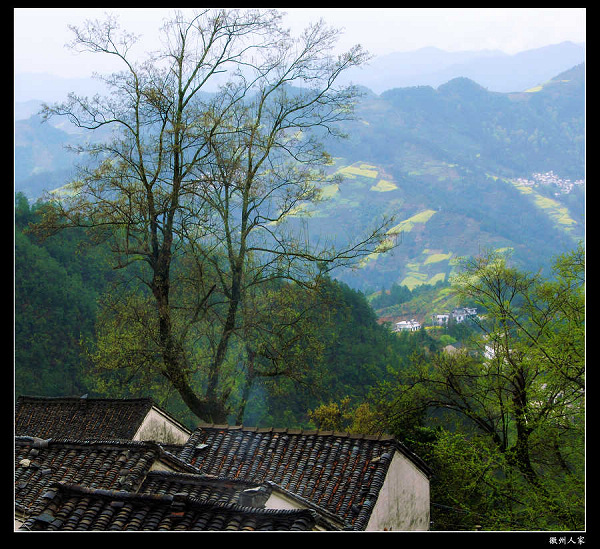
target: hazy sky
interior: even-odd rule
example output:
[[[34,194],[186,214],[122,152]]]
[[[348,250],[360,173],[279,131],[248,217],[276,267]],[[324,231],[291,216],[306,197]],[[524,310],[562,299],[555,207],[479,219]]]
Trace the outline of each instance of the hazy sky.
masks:
[[[495,49],[511,54],[524,50],[567,41],[579,43],[585,42],[585,26],[586,8],[319,8],[277,8],[288,13],[284,23],[294,31],[299,31],[312,21],[322,18],[329,24],[345,30],[339,45],[344,51],[358,42],[374,55],[414,50],[431,45],[448,51]],[[14,50],[15,72],[49,73],[64,77],[87,76],[93,71],[102,72],[110,70],[99,65],[100,56],[87,55],[75,55],[64,45],[73,39],[68,25],[80,25],[87,19],[102,19],[107,11],[118,14],[122,27],[137,34],[143,34],[149,45],[145,49],[154,49],[150,41],[156,34],[163,18],[168,17],[170,8],[14,8]]]

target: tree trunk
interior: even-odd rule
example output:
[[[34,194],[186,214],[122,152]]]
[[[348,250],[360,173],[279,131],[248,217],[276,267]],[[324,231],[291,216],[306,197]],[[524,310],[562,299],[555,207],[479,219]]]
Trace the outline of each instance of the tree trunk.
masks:
[[[173,333],[169,303],[169,295],[170,285],[168,272],[170,261],[167,253],[163,252],[155,264],[152,285],[152,290],[156,301],[159,320],[159,338],[163,361],[165,369],[164,374],[178,392],[186,405],[199,419],[208,423],[225,423],[227,419],[227,413],[222,402],[219,402],[210,392],[203,398],[199,397],[196,391],[191,386],[185,371],[185,365],[184,354]]]
[[[246,345],[247,357],[247,371],[242,392],[241,402],[239,406],[236,418],[236,424],[239,425],[243,424],[243,419],[250,392],[255,378],[255,372],[254,365],[256,354],[248,345]]]

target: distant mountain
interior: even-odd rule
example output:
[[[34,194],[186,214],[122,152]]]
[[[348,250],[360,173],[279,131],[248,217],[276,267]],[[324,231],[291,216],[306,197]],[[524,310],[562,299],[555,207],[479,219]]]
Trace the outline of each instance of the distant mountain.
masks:
[[[15,102],[14,109],[14,120],[24,120],[29,118],[35,115],[41,110],[42,102],[34,99],[35,100],[31,100],[20,102]]]
[[[371,256],[360,269],[339,274],[349,285],[366,290],[378,290],[395,282],[409,286],[445,280],[453,273],[458,257],[475,255],[486,249],[511,251],[513,259],[523,268],[535,270],[546,265],[553,256],[568,250],[584,235],[584,122],[585,66],[581,64],[526,92],[512,93],[490,92],[468,78],[456,78],[435,89],[427,86],[389,90],[379,96],[367,92],[357,111],[358,119],[346,127],[349,140],[329,146],[336,159],[335,170],[345,176],[345,182],[328,190],[330,200],[312,212],[310,223],[315,235],[336,233],[340,239],[366,229],[374,218],[384,214],[397,216],[389,241],[398,244],[391,252]]]
[[[530,50],[511,55],[495,50],[449,52],[430,47],[407,52],[399,52],[374,58],[367,66],[348,71],[343,78],[347,82],[351,81],[379,94],[389,89],[425,85],[437,87],[457,77],[467,77],[491,91],[507,92],[524,91],[543,82],[568,69],[585,61],[585,44],[563,43]],[[47,74],[20,73],[17,67],[14,80],[14,97],[17,104],[35,100],[41,102],[57,102],[66,99],[69,92],[92,96],[103,91],[103,84],[98,80],[90,78],[67,79]],[[22,115],[18,108],[15,113],[18,120]]]
[[[368,88],[378,94],[394,88],[428,85],[435,88],[457,77],[467,77],[491,91],[506,92],[524,91],[543,82],[568,69],[585,61],[585,46],[569,42],[563,43],[530,50],[511,55],[495,50],[449,52],[430,47],[408,52],[395,53],[374,58],[368,66],[354,69],[345,75],[346,80]]]
[[[15,191],[23,192],[30,198],[39,198],[44,190],[51,190],[63,186],[71,175],[75,161],[74,155],[66,151],[65,147],[76,143],[80,137],[71,135],[47,123],[42,123],[42,119],[35,115],[23,120],[16,120],[15,125],[14,154],[15,170]]]
[[[396,221],[388,239],[397,246],[387,253],[377,253],[366,259],[360,268],[336,274],[351,286],[368,292],[390,287],[393,282],[409,286],[446,280],[454,272],[458,257],[475,255],[485,248],[511,250],[517,264],[531,270],[546,265],[552,256],[570,249],[584,233],[584,200],[585,94],[585,65],[580,64],[518,93],[492,92],[474,80],[459,76],[437,87],[421,86],[391,89],[379,95],[367,89],[357,108],[357,120],[347,125],[348,140],[327,144],[336,161],[332,170],[345,178],[339,185],[331,183],[324,191],[329,200],[311,209],[307,227],[314,236],[341,241],[366,230],[379,215],[395,215]],[[15,189],[37,199],[42,188],[51,189],[63,185],[73,160],[67,158],[61,147],[82,138],[31,118],[15,122]]]

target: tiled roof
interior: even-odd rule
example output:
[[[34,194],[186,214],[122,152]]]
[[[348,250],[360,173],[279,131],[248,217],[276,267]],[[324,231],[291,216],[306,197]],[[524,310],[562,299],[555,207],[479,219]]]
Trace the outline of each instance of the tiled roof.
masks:
[[[112,440],[77,441],[69,440],[45,440],[33,437],[16,437],[14,473],[15,479],[15,506],[20,515],[31,513],[43,498],[48,486],[57,481],[83,485],[92,488],[131,490],[135,491],[139,488],[153,464],[160,460],[167,466],[178,471],[191,471],[192,469],[164,452],[158,444],[151,442]]]
[[[130,399],[106,399],[71,397],[42,397],[20,396],[17,400],[15,414],[15,435],[36,436],[42,438],[109,439],[133,439],[142,422],[153,406],[153,400],[148,398]]]
[[[318,524],[327,530],[343,530],[343,525],[338,518],[326,510],[299,496],[283,489],[274,483],[267,481],[261,484],[254,482],[223,477],[219,478],[200,474],[180,473],[168,471],[150,471],[140,488],[139,493],[162,495],[185,496],[205,503],[218,505],[231,504],[240,505],[244,507],[264,508],[271,495],[274,494],[305,509],[311,509],[314,513]]]
[[[267,481],[275,483],[290,492],[333,514],[348,527],[357,530],[364,529],[377,499],[395,451],[399,451],[428,473],[427,467],[391,436],[350,435],[346,433],[284,429],[267,429],[206,425],[195,430],[179,455],[181,459],[194,465],[201,473],[261,483]]]
[[[184,495],[192,499],[214,504],[238,504],[244,506],[263,507],[271,492],[271,486],[267,484],[260,485],[246,481],[223,478],[209,477],[204,475],[184,473],[175,473],[168,471],[153,471],[148,474],[139,490],[140,493],[162,495]]]
[[[25,521],[20,529],[39,531],[61,530],[106,531],[251,531],[300,531],[311,530],[315,524],[315,516],[311,510],[275,510],[257,509],[238,505],[206,503],[179,494],[171,495],[153,495],[95,489],[58,483],[52,486],[46,497],[47,505],[41,512]]]
[[[396,451],[410,460],[428,476],[431,472],[423,462],[392,437],[359,435],[335,432],[206,425],[199,427],[184,445],[126,440],[132,436],[126,426],[144,417],[153,405],[150,399],[131,400],[62,398],[50,399],[19,397],[15,423],[17,434],[31,433],[15,437],[15,504],[18,517],[26,519],[25,527],[31,529],[66,529],[77,523],[78,529],[163,529],[310,529],[316,525],[327,530],[365,530]],[[270,495],[307,509],[295,515],[291,512],[269,513],[263,508]],[[118,509],[128,509],[129,516],[117,515]],[[79,514],[90,520],[77,522]],[[98,435],[107,432],[114,434],[110,437]],[[115,436],[115,425],[122,425]]]

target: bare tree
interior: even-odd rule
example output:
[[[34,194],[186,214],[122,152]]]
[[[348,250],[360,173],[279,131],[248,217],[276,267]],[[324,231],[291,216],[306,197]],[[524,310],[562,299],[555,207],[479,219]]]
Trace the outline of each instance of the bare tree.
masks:
[[[321,22],[307,28],[299,38],[293,38],[281,26],[281,17],[276,11],[207,9],[189,18],[179,13],[163,27],[164,48],[140,64],[129,57],[136,37],[120,32],[114,17],[75,30],[74,48],[114,56],[124,64],[124,71],[104,78],[111,95],[89,99],[73,95],[63,104],[44,107],[45,116],[64,115],[79,127],[94,130],[106,127],[114,128],[113,138],[79,148],[96,160],[63,193],[54,195],[43,226],[48,231],[70,226],[85,226],[111,241],[118,267],[145,265],[136,271],[150,291],[155,322],[148,336],[160,356],[158,367],[193,413],[207,421],[224,421],[231,410],[228,403],[232,382],[224,379],[224,364],[234,338],[248,336],[248,312],[240,313],[263,283],[279,279],[297,282],[308,288],[331,268],[354,262],[375,249],[385,237],[385,223],[375,226],[372,232],[340,249],[312,241],[293,222],[306,206],[319,200],[329,160],[319,137],[339,136],[338,124],[351,117],[357,89],[336,85],[340,73],[365,61],[366,54],[358,45],[336,59],[331,53],[339,34]],[[212,353],[201,358],[190,353],[190,341],[201,336],[210,340]],[[208,83],[228,77],[215,93],[205,93]],[[201,388],[194,377],[200,371],[205,381]]]

